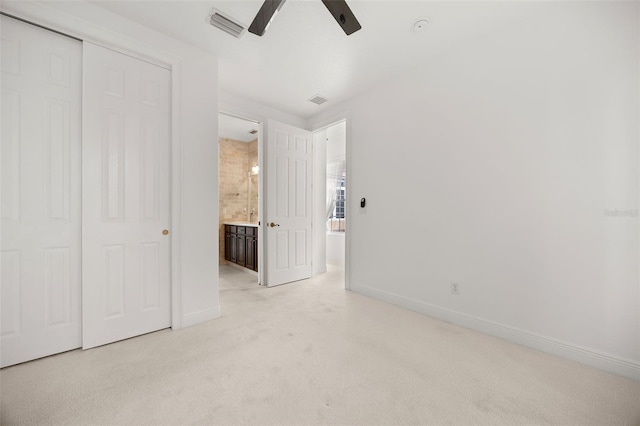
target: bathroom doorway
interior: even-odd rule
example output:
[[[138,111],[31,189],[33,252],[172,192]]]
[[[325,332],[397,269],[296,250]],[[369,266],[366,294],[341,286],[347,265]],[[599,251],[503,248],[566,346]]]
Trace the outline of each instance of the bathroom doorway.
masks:
[[[220,112],[219,117],[219,188],[219,240],[220,290],[242,290],[259,286],[259,242],[260,192],[259,141],[260,123]]]

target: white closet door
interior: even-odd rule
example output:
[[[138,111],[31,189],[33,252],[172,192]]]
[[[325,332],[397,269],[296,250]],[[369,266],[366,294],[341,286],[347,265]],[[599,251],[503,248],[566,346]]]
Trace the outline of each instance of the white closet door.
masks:
[[[80,219],[81,62],[82,42],[7,17],[1,16],[2,45],[1,49],[2,87],[1,105],[2,127],[0,155],[1,187],[0,258],[1,284],[0,363],[2,367],[76,348],[81,346]]]
[[[169,173],[170,123],[170,71],[126,55],[85,42],[84,56],[83,201],[83,348],[88,348],[169,327],[171,323],[170,298]]]

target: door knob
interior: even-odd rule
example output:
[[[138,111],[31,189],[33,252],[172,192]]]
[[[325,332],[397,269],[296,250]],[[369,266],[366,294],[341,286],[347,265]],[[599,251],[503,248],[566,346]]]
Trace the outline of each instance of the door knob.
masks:
[[[166,229],[162,231],[162,234],[166,236],[167,235],[169,234],[169,230]]]
[[[280,225],[273,222],[272,222],[268,225],[273,228],[274,227],[279,227]]]

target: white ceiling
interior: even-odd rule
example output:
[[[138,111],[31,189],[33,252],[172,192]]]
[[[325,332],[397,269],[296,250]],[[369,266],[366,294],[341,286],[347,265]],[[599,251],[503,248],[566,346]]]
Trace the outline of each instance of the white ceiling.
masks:
[[[310,117],[365,90],[374,84],[424,60],[436,60],[438,54],[486,31],[493,31],[522,17],[529,2],[489,1],[376,1],[348,0],[349,5],[362,26],[361,30],[349,36],[345,34],[320,0],[287,0],[263,38],[247,32],[239,40],[209,25],[206,18],[213,7],[249,26],[263,0],[209,1],[147,1],[99,1],[91,2],[108,10],[216,54],[219,59],[219,89],[304,118]],[[412,31],[414,21],[425,17],[430,23],[424,32]],[[318,93],[330,100],[320,107],[307,100]]]
[[[218,123],[219,131],[219,137],[237,140],[237,141],[250,142],[258,138],[258,133],[252,134],[249,132],[253,130],[259,131],[259,126],[257,123],[234,117],[224,114],[219,114],[219,119]]]

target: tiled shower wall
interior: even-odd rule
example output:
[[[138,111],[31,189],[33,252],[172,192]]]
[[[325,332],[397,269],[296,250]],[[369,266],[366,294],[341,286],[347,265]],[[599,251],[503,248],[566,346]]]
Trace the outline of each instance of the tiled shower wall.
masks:
[[[249,222],[248,197],[249,193],[248,186],[250,168],[258,163],[258,152],[257,139],[249,143],[220,137],[219,144],[219,229],[220,262],[224,264],[224,222],[234,221]],[[258,211],[258,176],[251,176],[251,207],[254,211],[253,221],[257,223]]]

